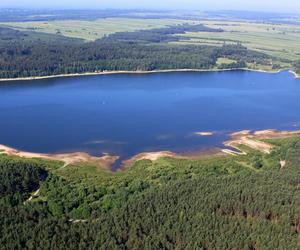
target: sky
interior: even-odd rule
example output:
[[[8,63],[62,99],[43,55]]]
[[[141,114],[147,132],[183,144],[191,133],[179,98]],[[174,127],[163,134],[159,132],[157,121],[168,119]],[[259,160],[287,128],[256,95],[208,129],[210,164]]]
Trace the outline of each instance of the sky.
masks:
[[[106,8],[120,9],[124,8],[129,9],[170,9],[193,10],[251,10],[267,12],[287,12],[300,13],[300,0],[0,0],[0,8],[49,8],[56,9],[61,8],[80,9],[108,9]]]

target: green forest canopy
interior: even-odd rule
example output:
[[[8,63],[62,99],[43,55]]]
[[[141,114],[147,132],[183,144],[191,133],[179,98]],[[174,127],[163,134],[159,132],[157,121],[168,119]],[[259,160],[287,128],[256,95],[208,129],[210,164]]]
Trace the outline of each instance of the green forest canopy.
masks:
[[[1,249],[63,249],[91,249],[300,249],[300,193],[299,189],[300,181],[300,137],[291,138],[271,141],[276,145],[270,156],[248,149],[248,155],[243,156],[213,157],[195,160],[164,158],[154,162],[147,160],[137,162],[126,172],[109,173],[90,165],[62,167],[62,163],[35,159],[31,160],[8,156],[0,155],[0,221],[0,241]],[[29,201],[30,194],[39,187],[39,194]],[[284,159],[288,164],[283,168],[278,163]]]
[[[35,32],[23,32],[0,27],[0,78],[11,78],[78,73],[93,72],[126,70],[133,71],[141,70],[148,71],[153,70],[176,69],[208,69],[217,68],[221,69],[236,68],[245,68],[249,65],[255,64],[260,65],[268,65],[272,68],[277,69],[280,65],[272,64],[272,58],[262,53],[249,50],[245,47],[239,44],[225,44],[221,47],[204,45],[172,45],[168,43],[188,38],[176,36],[176,34],[181,34],[188,31],[223,32],[219,29],[214,29],[201,25],[181,24],[158,29],[135,31],[137,32],[123,32],[115,33],[94,42],[85,42],[79,39],[68,38],[60,35],[52,35]],[[218,65],[217,60],[219,57],[233,59],[235,63]]]

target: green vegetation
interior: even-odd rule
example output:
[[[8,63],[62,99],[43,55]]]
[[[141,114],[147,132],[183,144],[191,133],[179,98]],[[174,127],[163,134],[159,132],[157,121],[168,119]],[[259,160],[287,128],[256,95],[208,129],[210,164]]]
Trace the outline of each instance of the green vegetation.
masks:
[[[182,46],[168,44],[169,41],[179,41],[181,38],[175,34],[182,34],[188,31],[202,31],[216,33],[222,33],[222,30],[208,28],[202,25],[193,25],[185,24],[144,31],[115,33],[94,42],[86,43],[79,40],[64,37],[62,41],[59,40],[60,35],[52,35],[52,41],[41,37],[41,33],[31,32],[27,33],[15,31],[7,28],[0,28],[0,30],[6,37],[2,36],[0,40],[0,53],[1,57],[0,66],[0,78],[11,78],[78,73],[126,70],[133,71],[143,70],[144,71],[174,69],[212,69],[216,67],[217,59],[221,57],[230,59],[238,62],[231,65],[223,64],[224,68],[245,68],[247,64],[254,63],[266,65],[270,64],[270,57],[261,53],[249,50],[239,44],[233,45],[225,45],[221,47],[207,46]]]
[[[300,137],[293,137],[285,139],[267,140],[276,146],[269,156],[242,146],[247,155],[220,157],[215,156],[197,160],[162,158],[156,161],[143,160],[135,163],[128,170],[112,173],[90,164],[63,166],[63,163],[38,159],[27,159],[9,156],[0,151],[0,249],[7,249],[296,249],[300,248]],[[299,25],[289,25],[290,19],[284,19],[287,23],[283,25],[247,22],[206,21],[202,22],[171,19],[141,19],[154,13],[135,13],[135,18],[112,18],[116,15],[112,10],[107,19],[99,19],[99,15],[106,18],[105,13],[95,14],[90,19],[87,13],[83,11],[75,13],[76,21],[69,12],[66,21],[59,12],[49,12],[45,17],[39,12],[28,16],[25,12],[15,16],[8,13],[0,16],[6,26],[0,28],[0,78],[10,78],[105,71],[128,70],[197,69],[221,69],[248,68],[272,70],[291,67],[300,74]]]
[[[105,19],[89,20],[71,20],[32,22],[6,22],[0,23],[0,26],[4,26],[16,29],[22,31],[33,31],[50,34],[59,34],[63,36],[74,38],[78,38],[83,39],[89,41],[93,41],[101,38],[107,35],[117,32],[131,32],[139,30],[143,30],[166,27],[166,26],[180,24],[190,22],[185,20],[167,19],[151,19],[109,18],[103,18]]]
[[[93,13],[95,18],[87,19],[87,12],[77,12],[66,21],[56,12],[57,21],[50,16],[39,16],[40,21],[16,22],[0,22],[0,74],[0,78],[10,78],[64,74],[125,70],[123,71],[178,69],[224,69],[247,68],[258,70],[275,71],[289,68],[299,72],[297,63],[300,59],[300,48],[299,43],[300,35],[300,27],[298,23],[291,23],[280,18],[281,22],[262,23],[255,20],[250,21],[234,20],[225,21],[215,20],[198,21],[192,18],[184,19],[182,14],[176,19],[171,14],[164,18],[158,18],[152,13],[154,18],[150,18],[151,13],[138,13],[125,14],[112,12],[107,18],[96,18],[97,14]],[[238,54],[241,47],[247,48],[248,58]],[[229,54],[219,52],[230,46],[233,51]],[[83,19],[73,19],[81,13]]]
[[[280,61],[284,62],[296,60],[300,58],[300,48],[299,44],[300,34],[300,25],[276,24],[266,24],[254,22],[248,22],[206,21],[202,24],[212,28],[220,28],[225,31],[221,33],[207,33],[191,32],[182,36],[192,39],[188,41],[181,41],[185,44],[219,45],[219,46],[225,43],[236,43],[238,42],[250,49],[262,52],[276,58]]]
[[[227,69],[242,68],[246,68],[247,66],[248,65],[244,62],[240,60],[238,62],[236,59],[232,59],[224,57],[220,57],[219,59],[218,57],[216,64],[218,69]]]
[[[298,249],[300,245],[300,197],[299,186],[300,174],[299,169],[300,137],[292,137],[287,139],[270,140],[276,147],[269,156],[246,148],[248,155],[241,156],[211,157],[198,160],[188,160],[168,158],[162,158],[154,162],[146,160],[137,162],[126,172],[109,173],[90,165],[60,167],[60,163],[38,160],[28,160],[0,155],[0,179],[5,180],[5,187],[10,187],[9,193],[1,185],[0,210],[0,244],[2,249],[62,249],[105,249],[258,249]],[[39,193],[33,199],[24,203],[31,193],[39,187]],[[278,162],[285,160],[286,165],[283,169]],[[6,176],[16,176],[19,178],[11,178]]]
[[[209,12],[205,13],[197,12],[188,13],[176,12],[115,11],[69,11],[65,12],[59,11],[37,11],[32,13],[28,11],[22,12],[15,11],[15,15],[4,10],[0,19],[0,27],[12,28],[28,35],[26,40],[37,40],[47,43],[47,47],[53,50],[68,38],[73,38],[68,43],[77,43],[90,42],[109,37],[115,41],[122,42],[144,43],[150,46],[158,42],[169,48],[173,48],[174,44],[182,46],[181,51],[187,46],[216,47],[240,44],[250,50],[262,53],[268,56],[268,60],[240,63],[217,63],[212,67],[219,68],[236,68],[243,65],[251,69],[272,71],[282,69],[293,68],[294,63],[300,59],[300,47],[299,43],[300,35],[299,15],[292,16],[280,14],[251,13],[221,12]],[[186,28],[178,32],[171,32],[176,25],[202,26],[206,28],[196,30],[192,28]],[[159,35],[154,31],[161,29],[171,33]],[[72,65],[81,63],[81,56],[70,63]],[[114,67],[103,67],[106,71]],[[131,70],[133,67],[127,65],[127,69]],[[24,47],[32,46],[25,43]],[[84,44],[79,49],[84,50]],[[7,39],[1,34],[0,38]],[[129,65],[133,62],[125,62]],[[48,67],[53,68],[52,63]],[[155,65],[156,69],[161,68]]]
[[[28,160],[24,161],[20,159],[14,158],[10,158],[5,156],[1,156],[0,173],[0,198],[6,197],[10,197],[16,195],[18,195],[20,199],[23,194],[29,193],[37,189],[39,182],[45,180],[47,173],[45,169],[40,167],[40,165],[33,161]]]
[[[228,65],[229,64],[236,63],[236,61],[228,58],[224,58],[220,57],[221,58],[218,58],[216,63],[220,66],[220,65],[227,64]]]
[[[221,29],[215,29],[207,27],[201,24],[190,24],[184,23],[186,24],[182,24],[166,27],[147,30],[141,30],[133,32],[117,32],[108,36],[105,40],[115,41],[116,40],[124,42],[132,42],[153,43],[164,43],[178,41],[182,39],[176,35],[180,34],[184,34],[187,32],[209,32],[218,33],[224,31]]]

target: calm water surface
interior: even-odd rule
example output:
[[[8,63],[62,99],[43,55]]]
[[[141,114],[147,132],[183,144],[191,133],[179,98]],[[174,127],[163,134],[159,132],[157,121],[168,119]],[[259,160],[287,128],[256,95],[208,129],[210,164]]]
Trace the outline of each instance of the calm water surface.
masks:
[[[126,158],[141,152],[148,151],[171,150],[177,152],[199,150],[220,146],[230,132],[245,129],[257,130],[270,128],[283,129],[297,129],[300,125],[300,80],[294,79],[292,75],[287,72],[272,74],[252,72],[236,71],[235,72],[179,73],[171,73],[136,75],[128,74],[65,78],[47,80],[0,83],[0,143],[23,150],[46,153],[84,151],[97,156],[104,153],[116,154]],[[203,137],[195,136],[194,132],[211,131],[217,133],[210,137]]]

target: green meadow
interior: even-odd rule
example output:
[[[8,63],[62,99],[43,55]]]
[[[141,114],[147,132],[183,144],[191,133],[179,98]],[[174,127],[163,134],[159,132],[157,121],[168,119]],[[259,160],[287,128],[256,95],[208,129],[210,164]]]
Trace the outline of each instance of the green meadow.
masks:
[[[184,20],[168,19],[152,19],[118,18],[102,18],[104,19],[91,20],[93,21],[85,20],[71,20],[53,21],[35,22],[14,22],[0,23],[0,25],[5,26],[23,31],[33,31],[51,34],[60,34],[67,37],[85,39],[83,40],[92,41],[102,38],[103,36],[118,32],[134,31],[144,29],[151,29],[164,27],[168,25],[172,25],[185,23],[189,21]]]
[[[221,46],[225,43],[236,43],[238,42],[250,49],[256,50],[278,58],[282,60],[300,60],[300,25],[270,24],[251,22],[205,21],[203,23],[208,26],[214,28],[220,28],[226,31],[221,33],[205,32],[189,33],[181,35],[182,36],[191,39],[189,40],[182,41],[178,44],[193,44],[216,45]]]

